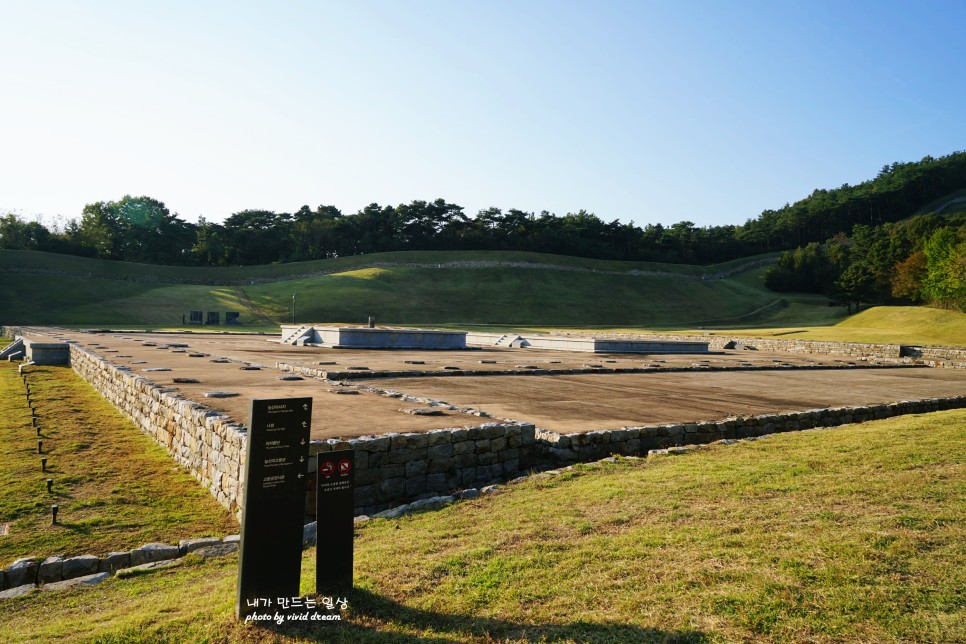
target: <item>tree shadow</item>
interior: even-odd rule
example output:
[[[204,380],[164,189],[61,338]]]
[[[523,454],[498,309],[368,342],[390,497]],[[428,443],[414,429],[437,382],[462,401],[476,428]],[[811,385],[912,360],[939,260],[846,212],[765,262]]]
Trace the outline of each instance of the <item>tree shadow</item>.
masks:
[[[476,616],[471,614],[449,614],[412,608],[366,590],[353,589],[339,596],[348,597],[349,613],[344,622],[286,623],[282,625],[259,623],[255,628],[282,635],[296,637],[318,642],[355,642],[430,644],[446,644],[470,640],[520,642],[555,642],[562,641],[585,642],[643,643],[654,642],[700,644],[710,641],[708,634],[694,630],[671,631],[614,623],[581,620],[560,624],[529,624]],[[402,625],[437,635],[406,635],[383,627],[393,624]]]

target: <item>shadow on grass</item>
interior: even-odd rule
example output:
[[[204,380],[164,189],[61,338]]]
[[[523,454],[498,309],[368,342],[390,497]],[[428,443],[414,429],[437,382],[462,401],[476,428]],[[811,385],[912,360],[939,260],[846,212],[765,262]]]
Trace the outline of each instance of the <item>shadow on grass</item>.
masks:
[[[412,608],[365,590],[354,589],[348,594],[350,613],[346,622],[333,622],[313,625],[287,623],[281,626],[261,624],[255,628],[268,632],[320,642],[368,642],[440,644],[470,640],[522,642],[526,641],[545,642],[569,641],[580,642],[667,642],[697,644],[707,642],[711,639],[703,632],[690,630],[672,631],[611,623],[598,623],[582,620],[561,624],[528,624],[464,614],[447,614]],[[426,635],[408,635],[400,633],[399,629],[423,631]]]

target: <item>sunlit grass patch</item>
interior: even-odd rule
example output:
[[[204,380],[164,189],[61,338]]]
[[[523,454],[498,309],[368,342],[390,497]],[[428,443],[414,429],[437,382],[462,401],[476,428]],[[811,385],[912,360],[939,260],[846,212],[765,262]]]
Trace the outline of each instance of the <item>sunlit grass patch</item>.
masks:
[[[207,535],[221,536],[238,530],[236,521],[185,471],[177,466],[165,452],[67,367],[30,367],[27,371],[40,432],[34,429],[16,364],[0,362],[0,522],[10,523],[9,534],[0,538],[0,558],[3,566],[22,556],[105,554],[111,550],[125,550],[153,541],[175,542],[181,539]],[[50,506],[59,505],[58,525],[51,525]],[[47,473],[42,471],[41,458],[47,458]],[[52,479],[51,493],[46,488],[46,479]],[[38,441],[42,441],[42,454],[38,452]]]

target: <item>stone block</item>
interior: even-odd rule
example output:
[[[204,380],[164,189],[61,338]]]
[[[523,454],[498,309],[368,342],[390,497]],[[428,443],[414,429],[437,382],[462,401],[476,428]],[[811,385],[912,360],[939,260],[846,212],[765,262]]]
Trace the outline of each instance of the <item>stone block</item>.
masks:
[[[473,453],[475,451],[476,441],[466,440],[465,441],[455,442],[452,445],[454,455],[460,455]]]
[[[429,444],[429,440],[426,434],[418,433],[406,433],[404,434],[399,434],[393,437],[391,443],[391,450],[404,449],[425,449]]]
[[[194,554],[203,558],[208,558],[222,556],[233,553],[238,551],[239,547],[239,543],[219,543],[200,548],[194,551]]]
[[[461,454],[455,457],[454,457],[457,467],[464,468],[471,467],[475,467],[477,462],[477,456],[471,453],[469,454]]]
[[[520,471],[520,461],[517,459],[512,459],[501,462],[503,473],[507,475],[515,474]]]
[[[37,586],[33,584],[23,584],[25,585],[14,586],[0,592],[0,599],[8,599],[24,595],[37,590]]]
[[[305,525],[303,529],[303,546],[314,545],[317,540],[317,522],[312,522]]]
[[[372,484],[378,482],[380,479],[380,471],[372,469],[357,469],[355,475],[355,482],[356,486],[363,486]]]
[[[474,451],[478,454],[490,451],[491,447],[491,440],[487,439],[480,439],[475,442],[475,447]]]
[[[428,472],[432,474],[447,472],[453,470],[456,466],[456,460],[453,458],[442,458],[438,459],[435,459],[430,462]]]
[[[382,452],[370,452],[368,455],[368,467],[371,469],[379,468],[389,463],[389,454],[386,450]]]
[[[105,557],[101,558],[98,572],[106,572],[113,573],[120,569],[126,568],[131,566],[131,561],[130,552],[110,552]]]
[[[47,592],[65,590],[81,586],[90,586],[98,584],[110,577],[110,573],[104,572],[100,573],[93,573],[67,579],[63,581],[47,584],[41,587],[41,590]]]
[[[619,452],[623,455],[636,455],[641,453],[641,447],[642,441],[639,439],[633,439],[625,442],[620,446]]]
[[[421,494],[427,491],[427,476],[417,476],[407,480],[405,483],[405,492],[406,496],[411,497]]]
[[[397,464],[404,464],[409,461],[416,460],[425,459],[427,455],[428,450],[425,446],[421,448],[405,449],[393,450],[389,452],[390,463]]]
[[[530,424],[520,425],[520,433],[521,441],[523,445],[531,444],[535,441],[535,437],[536,431],[535,426]]]
[[[367,506],[375,502],[378,497],[378,488],[374,485],[364,485],[362,486],[356,486],[354,493],[354,504],[357,508],[361,506]]]
[[[205,537],[183,540],[179,541],[179,553],[182,556],[199,549],[208,546],[222,543],[221,539],[216,537]]]
[[[576,461],[577,455],[573,449],[565,449],[551,448],[548,453],[552,459],[557,462],[571,462]]]
[[[11,566],[5,569],[6,577],[6,584],[8,588],[15,588],[27,584],[36,584],[39,562],[36,558],[30,557],[17,559]]]
[[[427,457],[431,460],[450,458],[454,452],[452,443],[443,443],[441,444],[437,444],[429,447],[427,451]]]
[[[55,555],[45,559],[39,566],[37,580],[38,583],[49,583],[63,580],[63,565],[64,557],[59,555]]]
[[[380,489],[383,494],[390,498],[399,498],[405,493],[406,487],[406,479],[400,477],[383,480],[380,485]]]
[[[498,462],[498,456],[495,452],[490,451],[481,453],[478,456],[478,465],[490,465],[494,464]]]
[[[507,439],[501,436],[491,439],[490,444],[490,450],[494,452],[498,452],[505,449],[507,446]]]
[[[442,473],[438,473],[434,474],[431,474],[426,477],[426,481],[427,489],[432,492],[444,492],[450,489],[446,475]]]
[[[433,430],[427,433],[428,445],[430,447],[452,443],[452,430],[440,429],[438,430]]]
[[[498,461],[503,462],[510,460],[514,460],[519,458],[520,450],[516,449],[504,449],[498,453]]]
[[[427,461],[422,460],[414,460],[406,463],[405,466],[406,477],[409,478],[426,474],[428,467]]]
[[[97,573],[100,565],[100,559],[92,555],[84,555],[65,559],[62,561],[62,576],[64,580],[91,575]]]
[[[149,563],[177,558],[180,554],[177,546],[161,543],[150,543],[142,546],[131,551],[131,566],[134,567]]]

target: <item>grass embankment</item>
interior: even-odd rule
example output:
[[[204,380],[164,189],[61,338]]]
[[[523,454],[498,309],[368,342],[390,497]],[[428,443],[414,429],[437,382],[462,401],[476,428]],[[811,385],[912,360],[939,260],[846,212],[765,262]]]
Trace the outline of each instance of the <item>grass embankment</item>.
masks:
[[[236,558],[205,562],[131,579],[111,580],[91,589],[19,598],[5,603],[0,639],[131,641],[446,641],[842,641],[963,641],[966,637],[966,609],[961,595],[966,584],[966,496],[963,487],[966,411],[953,411],[819,431],[771,436],[768,440],[651,459],[591,467],[510,487],[505,493],[398,520],[376,520],[356,529],[356,582],[347,623],[313,631],[303,626],[275,631],[235,624],[232,618]],[[303,559],[302,592],[310,592],[314,576],[313,551]]]
[[[153,282],[232,283],[263,279],[283,279],[315,273],[337,273],[383,264],[444,264],[454,262],[499,262],[556,265],[606,271],[660,271],[698,276],[718,273],[778,255],[770,253],[707,266],[653,262],[616,261],[517,251],[407,251],[385,252],[310,261],[252,266],[214,267],[182,267],[122,262],[43,252],[0,249],[0,271],[40,271],[85,277]]]
[[[32,425],[23,383],[14,363],[0,362],[0,523],[10,523],[9,534],[0,538],[0,566],[6,566],[20,556],[104,554],[112,550],[125,550],[155,541],[177,543],[180,539],[211,535],[222,536],[238,530],[237,522],[189,474],[175,466],[164,451],[126,419],[67,367],[31,367],[26,370],[41,433],[39,437]],[[50,505],[59,505],[58,525],[50,526]],[[48,458],[48,473],[41,472],[41,457]],[[52,494],[46,491],[45,479],[53,478]],[[43,455],[37,452],[37,440],[43,440]]]
[[[159,267],[56,256],[44,257],[55,263],[48,270],[63,270],[61,275],[22,273],[0,283],[0,301],[18,302],[6,312],[5,324],[37,324],[139,326],[151,325],[178,326],[189,310],[241,312],[245,329],[264,329],[291,320],[292,294],[296,294],[297,321],[364,323],[370,314],[383,324],[543,324],[566,325],[622,324],[701,324],[755,318],[755,312],[780,300],[759,284],[735,278],[701,280],[696,277],[721,273],[763,258],[756,257],[709,267],[595,260],[528,253],[494,252],[416,252],[387,253],[285,265],[223,269]],[[180,278],[255,279],[269,275],[291,278],[269,283],[216,285],[165,284],[157,280]],[[21,269],[37,269],[37,253],[0,254],[0,267],[23,262]],[[332,274],[296,277],[322,271]],[[203,327],[207,330],[222,330],[230,327]],[[488,262],[484,265],[465,266],[474,262]],[[89,263],[90,272],[78,270]],[[627,271],[644,271],[652,274],[634,274]]]
[[[691,329],[688,333],[709,333],[713,335],[745,335],[755,337],[780,337],[790,339],[799,339],[873,343],[893,343],[915,345],[966,346],[966,313],[925,307],[897,307],[872,307],[830,326],[783,326],[767,329],[737,329],[704,331]]]

